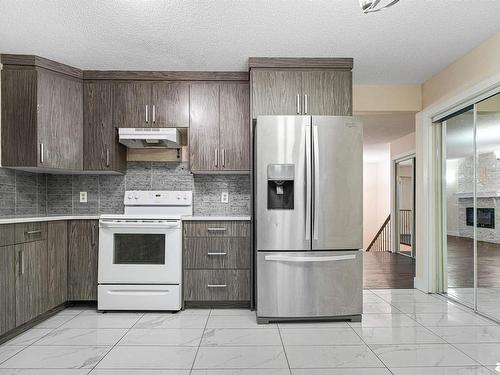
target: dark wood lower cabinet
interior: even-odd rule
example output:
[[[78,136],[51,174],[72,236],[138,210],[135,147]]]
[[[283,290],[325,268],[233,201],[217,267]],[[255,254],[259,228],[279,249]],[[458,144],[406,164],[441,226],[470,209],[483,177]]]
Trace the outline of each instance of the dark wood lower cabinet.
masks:
[[[14,246],[4,246],[0,247],[0,335],[16,327],[16,318],[15,311],[16,301],[15,286],[16,282],[15,267],[15,254]]]
[[[218,270],[186,270],[184,273],[184,282],[185,290],[184,297],[185,301],[250,301],[250,270],[240,270],[220,269]]]
[[[15,245],[16,267],[15,291],[16,299],[15,307],[16,325],[18,326],[33,319],[47,310],[47,242],[43,240]]]
[[[93,301],[97,300],[97,279],[98,245],[98,220],[73,220],[68,222],[68,300],[73,301]]]
[[[48,222],[47,227],[48,266],[48,295],[47,308],[49,309],[57,306],[67,301],[67,286],[68,282],[67,273],[68,249],[67,242],[68,238],[67,233],[67,221],[54,221],[52,222]]]

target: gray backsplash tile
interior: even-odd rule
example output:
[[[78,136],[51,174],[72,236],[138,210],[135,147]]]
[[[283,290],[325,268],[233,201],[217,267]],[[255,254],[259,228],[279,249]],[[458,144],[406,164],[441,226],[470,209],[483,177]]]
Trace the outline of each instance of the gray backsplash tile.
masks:
[[[250,215],[250,175],[193,175],[185,164],[162,162],[129,162],[126,175],[63,175],[37,174],[0,168],[0,215],[22,215],[47,214],[76,215],[121,214],[124,210],[123,201],[125,190],[192,190],[194,195],[193,214],[201,216],[231,216]],[[222,190],[229,192],[229,203],[220,203]],[[78,198],[81,191],[87,191],[87,202],[82,204]]]

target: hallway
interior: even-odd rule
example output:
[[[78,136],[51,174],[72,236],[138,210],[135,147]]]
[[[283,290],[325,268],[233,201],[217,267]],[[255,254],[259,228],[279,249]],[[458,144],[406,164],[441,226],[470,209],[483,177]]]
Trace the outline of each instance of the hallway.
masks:
[[[390,252],[364,252],[364,289],[371,289],[387,288],[398,289],[413,289],[413,280],[415,273],[415,259]]]

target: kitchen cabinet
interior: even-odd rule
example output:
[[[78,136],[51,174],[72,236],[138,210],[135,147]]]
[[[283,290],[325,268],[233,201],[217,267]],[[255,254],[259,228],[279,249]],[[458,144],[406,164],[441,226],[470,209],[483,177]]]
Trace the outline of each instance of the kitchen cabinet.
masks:
[[[255,118],[260,115],[323,115],[348,116],[352,115],[352,59],[309,59],[251,58],[249,64],[251,69],[250,73],[252,100],[252,117]]]
[[[84,170],[89,171],[104,171],[125,173],[126,169],[126,158],[127,154],[126,147],[118,142],[118,131],[113,125],[113,83],[105,81],[89,81],[84,83],[84,97],[83,101],[84,111],[84,140],[83,144],[84,150]]]
[[[82,170],[83,164],[83,88],[81,79],[55,71],[36,66],[22,66],[4,65],[2,72],[2,165],[6,167],[14,167],[26,169],[69,170]]]
[[[249,156],[250,152],[249,123],[249,88],[247,83],[200,83],[191,85],[190,92],[190,124],[189,139],[190,167],[192,172],[199,173],[207,172],[248,171],[250,167]]]
[[[40,240],[14,245],[16,270],[15,289],[16,300],[15,307],[16,327],[31,320],[46,311],[47,307],[47,289],[48,285],[47,278],[47,244],[46,240]]]
[[[249,306],[251,298],[251,257],[250,234],[250,223],[246,221],[229,221],[189,221],[183,223],[183,241],[184,299],[186,306]]]
[[[14,225],[6,224],[8,225],[0,225],[0,335],[15,327],[15,252],[13,244],[14,244]]]
[[[156,82],[156,83],[145,81],[123,81],[115,85],[115,91],[113,107],[114,119],[114,125],[119,128],[170,127],[189,127],[189,84],[182,82]]]
[[[98,220],[73,220],[68,222],[68,300],[73,301],[93,301],[97,300],[97,273],[98,251]]]
[[[67,286],[68,282],[67,275],[68,249],[67,221],[52,221],[47,223],[47,236],[48,280],[48,289],[47,310],[67,302]]]

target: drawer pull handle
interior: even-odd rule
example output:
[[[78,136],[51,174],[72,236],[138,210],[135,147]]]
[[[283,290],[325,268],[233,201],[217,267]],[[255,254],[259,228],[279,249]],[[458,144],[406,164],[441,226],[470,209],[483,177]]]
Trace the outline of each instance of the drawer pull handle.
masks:
[[[225,284],[208,284],[207,287],[210,288],[225,288],[228,286]]]
[[[213,232],[220,232],[225,231],[228,229],[221,227],[222,228],[210,227],[206,229],[208,230],[206,231]]]
[[[207,255],[210,256],[224,256],[228,254],[225,252],[208,252]]]
[[[37,234],[41,234],[41,230],[32,230],[30,231],[26,231],[25,234],[28,235]]]

